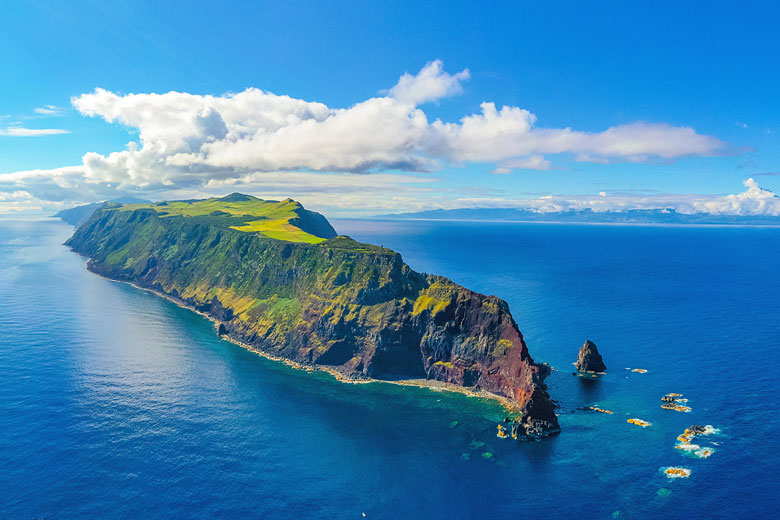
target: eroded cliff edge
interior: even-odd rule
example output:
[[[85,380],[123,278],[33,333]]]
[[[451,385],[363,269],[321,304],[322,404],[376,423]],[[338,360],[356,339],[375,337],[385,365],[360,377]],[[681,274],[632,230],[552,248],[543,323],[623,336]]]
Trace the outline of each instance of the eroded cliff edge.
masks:
[[[194,216],[171,215],[155,207],[109,206],[99,210],[77,230],[66,245],[89,258],[88,268],[96,273],[164,293],[219,320],[225,334],[266,352],[299,362],[335,367],[344,375],[388,380],[426,378],[479,389],[514,400],[522,413],[521,424],[528,436],[544,436],[560,431],[552,402],[543,381],[548,369],[534,362],[504,300],[475,293],[445,278],[414,272],[396,252],[336,235],[323,216],[302,210],[293,222],[306,232],[327,240],[316,243],[292,242],[234,229],[239,218],[219,212]]]

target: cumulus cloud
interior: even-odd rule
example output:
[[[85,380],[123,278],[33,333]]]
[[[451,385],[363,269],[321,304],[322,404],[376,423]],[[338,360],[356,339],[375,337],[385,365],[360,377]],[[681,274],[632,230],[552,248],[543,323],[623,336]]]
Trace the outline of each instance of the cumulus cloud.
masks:
[[[84,164],[88,178],[143,185],[176,181],[185,182],[208,178],[234,177],[248,171],[270,171],[301,169],[320,171],[366,171],[372,169],[422,170],[431,161],[414,153],[425,136],[427,120],[423,112],[387,97],[370,99],[346,109],[331,109],[320,103],[302,101],[253,89],[223,96],[196,96],[183,93],[120,95],[99,89],[73,100],[74,106],[84,115],[97,116],[138,129],[141,147],[131,143],[127,149],[104,156],[92,153],[85,155]]]
[[[470,75],[468,68],[451,76],[443,70],[443,64],[439,59],[426,64],[415,76],[407,73],[401,76],[397,84],[386,92],[389,96],[403,103],[407,103],[415,106],[425,103],[461,93],[462,89],[461,81],[469,79]]]
[[[101,89],[74,98],[71,103],[81,114],[124,125],[138,132],[139,141],[109,155],[87,153],[82,160],[87,180],[149,187],[175,183],[196,184],[212,178],[234,178],[246,172],[297,170],[364,173],[393,170],[418,172],[436,170],[445,165],[473,162],[494,163],[496,173],[507,173],[517,169],[551,169],[549,155],[569,154],[576,160],[641,161],[722,154],[726,144],[687,127],[642,122],[616,126],[600,132],[536,127],[536,116],[523,108],[483,103],[479,114],[466,115],[457,122],[430,121],[420,105],[460,93],[470,71],[448,74],[440,61],[428,62],[416,75],[406,73],[382,96],[371,98],[343,109],[250,88],[242,92],[217,96],[170,92],[163,94],[119,94]]]
[[[539,127],[536,116],[526,109],[483,102],[478,111],[451,122],[430,118],[424,109],[425,104],[459,94],[470,77],[468,68],[450,75],[439,60],[428,63],[416,74],[404,73],[393,86],[379,95],[342,108],[249,88],[241,92],[218,95],[196,95],[183,92],[122,94],[99,88],[70,100],[77,113],[126,127],[134,137],[124,148],[107,154],[86,152],[79,165],[49,170],[36,170],[0,175],[0,192],[26,191],[53,204],[107,199],[122,195],[169,196],[180,194],[213,194],[228,187],[257,193],[334,201],[341,192],[343,206],[363,207],[371,203],[375,209],[420,209],[436,198],[436,204],[452,204],[458,198],[429,174],[451,165],[478,163],[487,171],[506,174],[521,170],[550,170],[560,161],[620,162],[669,161],[688,156],[711,156],[729,152],[726,143],[688,127],[638,121],[597,131]],[[15,136],[67,133],[59,129],[30,129],[15,125],[0,130],[0,135]],[[50,116],[60,114],[61,108],[47,104],[34,112]]]
[[[758,183],[752,177],[742,183],[747,187],[746,191],[706,201],[697,201],[692,205],[695,210],[706,213],[738,215],[765,215],[780,216],[780,197],[771,191],[760,187]]]
[[[432,125],[436,142],[433,148],[435,154],[459,161],[493,162],[531,154],[550,154],[573,153],[579,161],[618,160],[636,162],[655,158],[672,159],[690,155],[706,156],[719,154],[724,148],[724,143],[714,137],[698,134],[690,127],[677,127],[662,123],[650,123],[640,122],[612,127],[602,132],[594,133],[576,131],[569,129],[535,128],[536,116],[527,110],[514,107],[505,106],[498,110],[493,102],[486,102],[481,104],[481,114],[470,115],[461,119],[459,123],[444,123],[436,120]]]
[[[524,209],[543,213],[588,210],[599,212],[613,211],[618,212],[633,210],[673,210],[680,213],[688,214],[703,213],[715,215],[749,215],[780,216],[780,196],[769,190],[761,188],[754,179],[750,178],[743,183],[747,188],[744,192],[722,196],[701,194],[629,193],[610,193],[603,190],[596,195],[546,195],[535,198],[513,199],[498,197],[467,198],[462,197],[452,201],[452,207],[502,207]]]

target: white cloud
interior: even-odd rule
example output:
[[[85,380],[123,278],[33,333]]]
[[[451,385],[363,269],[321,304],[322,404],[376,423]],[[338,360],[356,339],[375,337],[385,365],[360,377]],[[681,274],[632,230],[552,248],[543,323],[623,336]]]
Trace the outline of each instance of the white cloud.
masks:
[[[14,191],[12,192],[0,192],[0,216],[5,215],[5,216],[39,210],[43,207],[38,203],[33,195],[26,191]]]
[[[0,174],[0,185],[7,184],[18,184],[41,179],[51,181],[68,177],[83,177],[83,168],[79,166],[72,166],[53,169],[39,169],[13,172]]]
[[[205,188],[218,188],[239,186],[245,188],[250,188],[254,191],[277,190],[283,190],[288,187],[297,191],[307,189],[313,192],[333,191],[337,192],[348,191],[371,191],[383,187],[395,187],[406,184],[413,185],[428,184],[438,181],[430,178],[408,175],[381,173],[369,176],[357,176],[346,173],[336,173],[332,174],[305,172],[288,172],[281,174],[274,172],[254,172],[235,179],[211,180],[204,185]]]
[[[150,191],[131,186],[121,189],[109,182],[97,183],[84,181],[83,167],[78,166],[52,170],[34,170],[0,175],[0,215],[35,210],[44,215],[85,202],[104,200],[127,195],[141,196],[153,200],[203,198],[222,195],[235,191],[253,194],[266,199],[295,198],[311,209],[321,211],[330,217],[347,216],[362,216],[439,208],[446,209],[484,207],[517,208],[541,212],[552,212],[589,209],[593,211],[625,211],[635,209],[671,209],[684,214],[701,213],[731,215],[757,215],[780,216],[780,197],[769,190],[760,188],[753,179],[745,180],[746,191],[731,195],[682,194],[602,191],[592,195],[545,195],[532,198],[512,197],[502,190],[483,187],[450,188],[438,177],[388,173],[357,175],[346,173],[286,172],[254,172],[235,177],[210,180],[202,184],[187,186],[173,184]]]
[[[431,101],[458,94],[462,92],[461,81],[469,79],[470,73],[468,68],[451,76],[443,70],[443,64],[439,59],[426,64],[415,76],[405,72],[399,79],[398,83],[386,92],[391,97],[401,102],[416,106]]]
[[[0,127],[0,136],[24,137],[31,136],[40,136],[49,135],[66,134],[71,133],[67,130],[61,129],[31,129],[20,126],[11,126],[4,129]]]
[[[373,168],[411,170],[424,169],[431,161],[413,153],[425,136],[428,124],[424,112],[389,98],[373,98],[346,109],[331,109],[320,103],[311,103],[254,89],[223,96],[195,96],[183,93],[119,95],[99,89],[94,92],[74,99],[73,104],[82,114],[103,117],[110,122],[118,122],[139,129],[140,147],[131,144],[128,149],[105,156],[92,153],[85,155],[84,162],[88,178],[143,185],[177,181],[233,177],[252,170],[269,171],[307,169],[318,171],[363,171]]]
[[[533,154],[550,154],[571,153],[576,155],[576,160],[587,162],[606,162],[610,160],[618,160],[634,162],[655,158],[670,159],[693,155],[703,156],[716,155],[724,150],[725,144],[716,138],[699,134],[689,127],[677,127],[662,123],[651,123],[639,122],[612,127],[602,132],[594,133],[576,131],[569,129],[535,128],[536,116],[527,110],[514,107],[505,106],[498,110],[493,102],[481,103],[481,113],[463,117],[459,123],[444,123],[436,120],[432,125],[435,142],[433,150],[435,154],[459,161],[493,162]]]
[[[498,167],[491,172],[495,174],[507,174],[516,169],[541,170],[549,170],[552,166],[550,162],[541,155],[531,155],[531,156],[515,158],[500,162]]]
[[[0,175],[0,196],[24,189],[37,195],[26,201],[30,209],[39,209],[41,214],[48,215],[63,207],[70,207],[87,202],[99,201],[130,195],[156,200],[204,198],[236,191],[253,194],[265,199],[283,199],[291,196],[312,208],[324,211],[329,215],[373,215],[379,210],[398,211],[424,209],[429,196],[448,192],[449,188],[436,186],[441,180],[430,176],[417,176],[405,174],[379,173],[368,176],[345,173],[285,172],[254,172],[235,177],[218,179],[214,178],[196,185],[169,184],[152,190],[130,185],[123,187],[111,182],[86,182],[83,165],[49,170],[31,170]]]
[[[688,127],[641,122],[615,126],[599,132],[537,127],[537,117],[527,109],[484,102],[479,113],[466,115],[456,122],[431,121],[420,105],[460,93],[470,71],[448,74],[439,60],[427,64],[416,74],[406,73],[385,93],[342,109],[251,88],[241,92],[218,95],[195,95],[183,92],[120,94],[101,89],[71,99],[73,107],[81,114],[125,126],[137,137],[123,149],[106,154],[86,152],[80,165],[50,170],[37,170],[0,175],[0,190],[27,190],[40,200],[56,203],[107,199],[126,194],[166,197],[178,193],[215,193],[228,186],[256,193],[326,200],[339,207],[373,205],[375,209],[417,209],[435,199],[441,205],[452,204],[454,195],[441,183],[433,187],[436,177],[413,173],[437,171],[447,165],[487,162],[494,173],[553,169],[555,160],[604,162],[673,160],[682,157],[724,154],[727,145],[714,137],[700,134]],[[47,135],[68,132],[60,129],[29,129],[13,124],[0,135]],[[35,110],[40,115],[52,115],[61,109],[50,104]],[[553,199],[539,204],[556,204]]]
[[[780,216],[780,197],[769,190],[760,188],[751,177],[745,181],[746,191],[726,196],[698,194],[674,194],[656,193],[652,194],[612,193],[601,191],[596,195],[546,195],[535,198],[517,199],[497,197],[468,198],[464,197],[451,200],[449,208],[501,207],[524,209],[540,212],[562,212],[576,210],[591,210],[597,212],[614,211],[671,209],[683,214],[705,213],[715,215],[749,215]]]
[[[314,118],[295,122],[275,131],[259,129],[246,138],[234,140],[229,138],[204,144],[200,156],[195,156],[194,160],[215,167],[268,170],[306,168],[319,171],[365,171],[373,168],[381,169],[422,170],[430,163],[428,159],[416,153],[427,132],[427,119],[422,111],[388,98],[374,98],[345,109],[331,110],[327,117],[320,120]]]
[[[45,106],[35,108],[33,111],[34,113],[42,116],[55,117],[63,116],[65,113],[65,109],[54,105],[43,105]]]
[[[780,197],[771,191],[760,187],[752,177],[742,183],[747,187],[746,191],[736,194],[729,195],[711,200],[694,202],[693,207],[697,211],[716,214],[745,215],[767,215],[780,216]]]
[[[32,196],[29,192],[23,191],[16,191],[12,192],[0,192],[0,202],[5,202],[14,200],[25,199],[31,198]]]
[[[127,149],[106,155],[86,153],[83,162],[87,179],[92,182],[111,182],[145,187],[183,183],[198,183],[213,178],[234,178],[250,171],[309,170],[313,171],[372,172],[387,170],[422,171],[437,169],[448,163],[481,162],[496,163],[496,173],[517,169],[551,169],[550,155],[566,153],[581,161],[621,161],[668,160],[691,155],[705,156],[721,153],[726,145],[714,137],[697,134],[692,128],[642,122],[612,127],[602,132],[590,133],[570,129],[536,128],[536,116],[523,108],[505,106],[498,110],[494,103],[482,103],[480,114],[467,115],[457,123],[430,121],[419,105],[458,93],[469,76],[468,69],[450,76],[438,60],[426,64],[416,75],[404,74],[385,96],[372,98],[346,108],[331,108],[321,103],[305,101],[252,88],[239,93],[217,96],[170,92],[163,94],[118,94],[101,89],[72,99],[73,106],[81,113],[138,130],[139,143],[131,143]]]

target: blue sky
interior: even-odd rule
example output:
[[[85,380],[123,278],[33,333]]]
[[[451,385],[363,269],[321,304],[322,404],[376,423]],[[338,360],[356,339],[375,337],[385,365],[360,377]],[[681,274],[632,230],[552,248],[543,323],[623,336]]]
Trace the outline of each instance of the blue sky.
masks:
[[[239,190],[269,197],[290,195],[330,214],[366,214],[440,207],[529,205],[548,209],[539,199],[568,207],[594,206],[594,200],[609,208],[681,205],[689,210],[780,212],[772,193],[780,190],[780,170],[780,114],[777,108],[780,44],[775,32],[780,10],[775,3],[681,2],[512,2],[491,4],[467,2],[377,2],[255,3],[33,1],[6,7],[0,25],[0,214],[41,213],[76,203],[133,193],[151,198],[216,194]],[[248,111],[280,110],[280,95],[323,107],[296,131],[276,133]],[[460,118],[483,115],[483,102],[529,111],[512,113],[514,123],[529,121],[533,129],[553,129],[553,135],[517,131],[502,135],[503,118],[475,133],[465,130]],[[394,106],[343,115],[346,122],[308,127],[370,100],[393,99]],[[764,190],[738,200],[717,198],[746,191],[743,182],[752,177]],[[193,98],[127,98],[129,94],[163,94],[171,91],[192,94]],[[406,72],[415,92],[405,98],[392,89]],[[435,94],[422,94],[424,70],[430,72]],[[403,124],[420,112],[426,119],[426,126]],[[204,126],[189,137],[191,114]],[[259,88],[243,102],[230,95]],[[130,141],[143,156],[125,152]],[[259,91],[276,94],[272,100],[261,98]],[[578,133],[570,143],[567,127]],[[410,105],[402,114],[395,105]]]

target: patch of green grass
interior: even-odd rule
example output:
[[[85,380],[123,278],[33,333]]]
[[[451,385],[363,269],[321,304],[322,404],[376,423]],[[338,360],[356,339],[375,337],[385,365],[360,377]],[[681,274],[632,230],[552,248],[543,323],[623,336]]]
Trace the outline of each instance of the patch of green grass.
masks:
[[[337,236],[326,241],[322,245],[329,248],[358,253],[387,254],[394,254],[394,252],[390,249],[375,245],[358,242],[347,236]]]
[[[317,237],[300,229],[289,222],[289,220],[282,219],[278,220],[256,220],[248,222],[241,226],[231,226],[231,229],[246,232],[258,232],[273,239],[295,242],[302,242],[316,244],[326,240],[323,238]]]
[[[305,231],[294,223],[300,220],[303,209],[300,203],[289,198],[282,201],[269,201],[246,195],[234,194],[226,197],[192,201],[173,201],[157,203],[148,203],[126,204],[115,209],[119,211],[133,211],[147,209],[156,212],[158,216],[163,218],[182,217],[197,217],[210,222],[224,222],[229,228],[250,233],[258,233],[277,240],[315,244],[325,241],[325,239]]]

